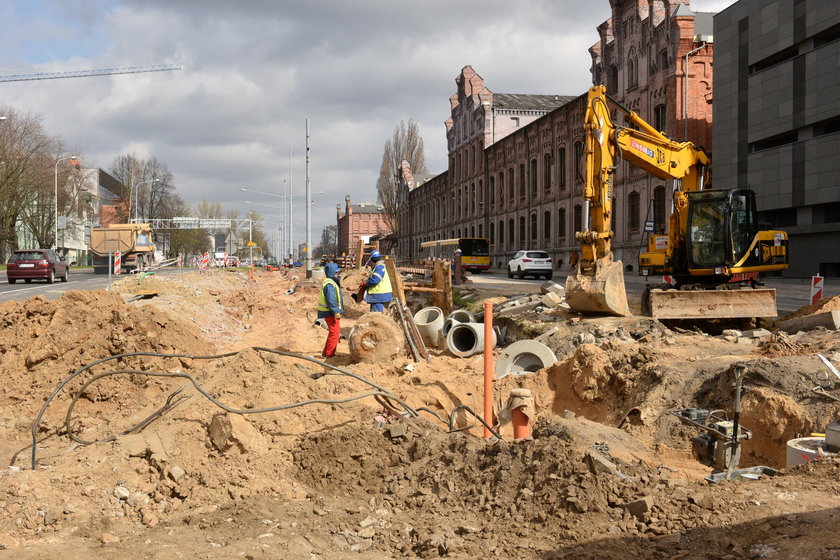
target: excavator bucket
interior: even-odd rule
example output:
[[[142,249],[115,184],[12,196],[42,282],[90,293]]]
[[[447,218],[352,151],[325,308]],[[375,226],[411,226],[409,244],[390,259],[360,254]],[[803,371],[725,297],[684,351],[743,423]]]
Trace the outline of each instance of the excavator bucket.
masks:
[[[660,319],[699,319],[777,317],[775,289],[763,288],[756,289],[746,288],[737,290],[700,290],[688,291],[652,289],[647,294],[649,310],[652,317]]]
[[[618,316],[627,316],[631,314],[629,308],[625,288],[622,261],[613,261],[611,257],[606,257],[595,261],[595,275],[586,274],[581,272],[580,263],[576,266],[573,272],[567,277],[565,289],[566,303],[575,311],[584,313],[607,314]]]

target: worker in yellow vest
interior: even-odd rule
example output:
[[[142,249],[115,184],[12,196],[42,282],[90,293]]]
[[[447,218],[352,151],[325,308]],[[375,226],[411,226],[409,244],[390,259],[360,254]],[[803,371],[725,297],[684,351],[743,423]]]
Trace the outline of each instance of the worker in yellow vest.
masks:
[[[341,336],[340,327],[340,316],[344,311],[340,286],[339,269],[337,263],[329,262],[324,266],[325,277],[322,282],[317,309],[319,319],[324,319],[327,325],[329,333],[322,354],[323,358],[335,356],[337,344]]]
[[[374,264],[373,270],[365,283],[366,293],[364,298],[370,305],[371,312],[383,312],[386,304],[392,300],[392,289],[390,281],[383,258],[379,251],[373,251],[369,260]]]

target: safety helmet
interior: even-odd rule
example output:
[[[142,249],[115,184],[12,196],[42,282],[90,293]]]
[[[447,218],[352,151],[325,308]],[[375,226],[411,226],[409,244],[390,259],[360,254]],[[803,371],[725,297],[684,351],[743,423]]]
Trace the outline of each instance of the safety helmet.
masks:
[[[370,258],[373,259],[380,259],[381,257],[380,251],[374,250],[371,254]]]

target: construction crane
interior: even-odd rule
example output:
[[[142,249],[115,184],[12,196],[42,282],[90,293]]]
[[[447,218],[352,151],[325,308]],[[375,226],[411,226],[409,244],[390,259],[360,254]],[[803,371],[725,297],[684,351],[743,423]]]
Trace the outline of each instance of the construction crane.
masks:
[[[13,82],[54,79],[69,78],[102,76],[111,75],[169,71],[182,70],[181,64],[167,64],[165,65],[141,66],[87,70],[60,72],[41,73],[0,76],[0,82]]]

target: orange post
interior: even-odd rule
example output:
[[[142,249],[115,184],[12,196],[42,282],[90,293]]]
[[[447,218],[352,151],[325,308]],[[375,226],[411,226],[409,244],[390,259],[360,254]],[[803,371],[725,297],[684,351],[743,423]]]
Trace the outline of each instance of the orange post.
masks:
[[[492,326],[493,312],[492,310],[493,306],[491,302],[485,300],[484,305],[484,408],[483,417],[488,424],[492,424],[492,394],[493,368],[492,343],[493,333]],[[484,438],[487,439],[491,437],[491,432],[486,426],[484,429]]]
[[[531,435],[531,430],[528,416],[523,413],[521,407],[513,409],[511,419],[512,419],[514,439],[520,439],[528,437]]]

